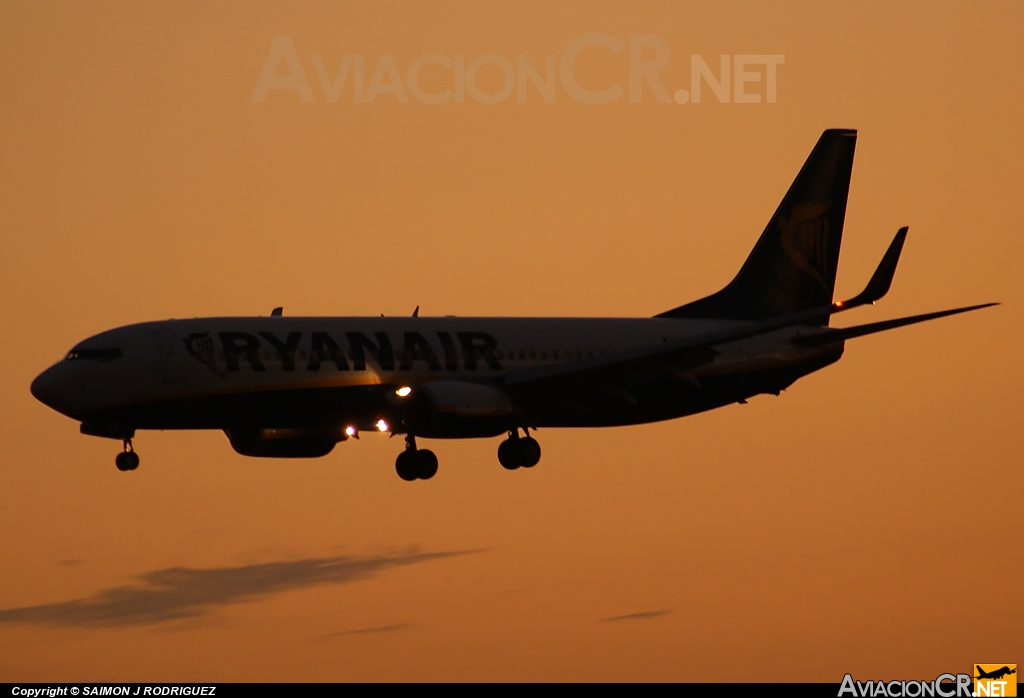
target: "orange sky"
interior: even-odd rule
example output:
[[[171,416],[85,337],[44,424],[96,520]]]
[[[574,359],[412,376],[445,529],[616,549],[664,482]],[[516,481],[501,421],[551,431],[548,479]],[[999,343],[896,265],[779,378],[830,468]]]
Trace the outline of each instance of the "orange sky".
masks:
[[[0,372],[0,442],[4,503],[0,510],[0,680],[650,679],[755,681],[926,678],[981,662],[1024,661],[1020,593],[1022,529],[1016,505],[1024,440],[1021,214],[1022,4],[740,3],[431,5],[38,3],[0,4],[0,283],[6,338]],[[829,126],[860,129],[837,293],[858,292],[899,225],[911,232],[892,291],[882,304],[841,317],[837,326],[992,300],[1001,307],[853,341],[841,362],[774,396],[669,423],[617,429],[541,431],[544,460],[532,471],[505,472],[495,459],[499,439],[432,443],[442,467],[432,482],[403,483],[393,471],[399,440],[368,436],[313,462],[254,460],[235,455],[221,433],[141,433],[142,468],[126,475],[113,468],[117,442],[78,435],[77,424],[34,401],[30,380],[83,337],[121,324],[172,317],[266,314],[278,304],[290,315],[422,314],[648,316],[717,289],[734,274],[821,131]],[[392,55],[401,77],[422,54],[528,56],[537,67],[587,32],[658,35],[671,50],[662,78],[669,93],[690,88],[690,54],[699,54],[717,71],[720,54],[782,54],[775,104],[720,103],[706,86],[701,104],[658,103],[647,86],[640,103],[581,104],[559,84],[552,104],[530,84],[526,102],[423,104],[380,93],[372,104],[353,104],[350,76],[336,104],[327,101],[311,57],[318,54],[332,76],[345,55],[364,55],[367,84],[381,54]],[[282,89],[250,102],[274,36],[290,34],[315,101]],[[592,47],[579,54],[574,75],[587,90],[628,84],[628,55]],[[451,70],[424,67],[420,84],[431,93],[450,87]],[[492,63],[475,76],[482,92],[498,92],[504,74]]]

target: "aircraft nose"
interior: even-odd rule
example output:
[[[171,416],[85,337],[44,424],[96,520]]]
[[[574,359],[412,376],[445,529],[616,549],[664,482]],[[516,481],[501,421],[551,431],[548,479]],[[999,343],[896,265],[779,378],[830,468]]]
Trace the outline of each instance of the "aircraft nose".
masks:
[[[51,408],[60,411],[57,406],[59,400],[60,392],[59,381],[53,366],[39,375],[32,383],[30,387],[31,394],[39,401]]]

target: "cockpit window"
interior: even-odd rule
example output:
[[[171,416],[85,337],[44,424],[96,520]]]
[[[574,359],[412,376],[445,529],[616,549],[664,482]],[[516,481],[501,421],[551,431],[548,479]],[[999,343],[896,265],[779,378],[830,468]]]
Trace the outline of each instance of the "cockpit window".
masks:
[[[123,357],[120,348],[78,348],[70,351],[65,358],[66,361],[85,360],[89,360],[103,362],[109,362]]]

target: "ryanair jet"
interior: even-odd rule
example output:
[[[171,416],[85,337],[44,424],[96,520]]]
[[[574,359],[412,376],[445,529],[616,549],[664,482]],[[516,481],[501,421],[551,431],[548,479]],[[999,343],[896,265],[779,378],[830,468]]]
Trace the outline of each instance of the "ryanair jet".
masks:
[[[31,393],[43,403],[81,423],[81,433],[123,441],[115,463],[122,472],[137,469],[139,460],[131,441],[139,429],[222,429],[236,452],[253,457],[308,458],[327,455],[339,443],[369,430],[404,435],[405,449],[396,459],[396,471],[403,480],[431,479],[439,464],[433,451],[418,448],[417,440],[509,436],[498,446],[498,462],[508,470],[536,466],[542,449],[530,431],[542,428],[618,426],[672,419],[744,401],[758,394],[776,395],[800,378],[839,360],[849,339],[993,305],[988,303],[838,329],[828,327],[832,315],[878,301],[888,292],[908,230],[900,228],[863,292],[845,302],[832,300],[856,140],[855,130],[824,131],[736,277],[719,292],[648,318],[497,318],[411,317],[285,317],[278,308],[268,317],[227,317],[142,323],[111,330],[84,340],[32,382]]]

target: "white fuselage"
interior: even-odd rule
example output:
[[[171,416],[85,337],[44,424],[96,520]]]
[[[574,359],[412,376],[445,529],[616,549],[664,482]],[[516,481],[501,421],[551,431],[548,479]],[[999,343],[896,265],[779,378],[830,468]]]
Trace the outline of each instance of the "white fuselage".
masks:
[[[742,324],[734,321],[641,319],[399,317],[225,317],[143,323],[110,330],[83,341],[69,355],[38,378],[32,390],[45,403],[78,420],[131,420],[132,409],[139,408],[138,428],[223,428],[209,413],[193,407],[194,423],[179,416],[161,422],[160,411],[146,408],[166,404],[196,404],[203,399],[233,397],[239,400],[277,394],[302,395],[303,391],[378,386],[415,386],[439,380],[499,384],[511,373],[540,367],[572,363],[636,348],[647,347]],[[714,361],[687,371],[696,384],[711,377],[795,366],[816,358],[823,351],[798,348],[787,341],[796,331],[792,328],[717,347]],[[228,422],[233,403],[217,408]],[[377,415],[361,417],[362,426]]]

